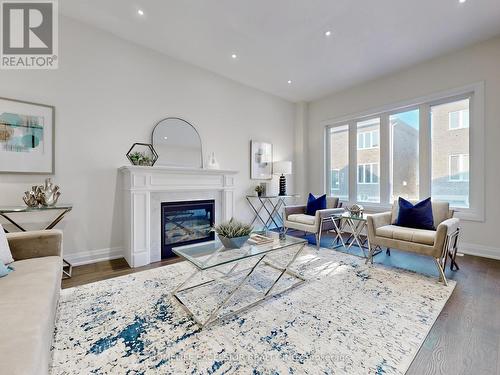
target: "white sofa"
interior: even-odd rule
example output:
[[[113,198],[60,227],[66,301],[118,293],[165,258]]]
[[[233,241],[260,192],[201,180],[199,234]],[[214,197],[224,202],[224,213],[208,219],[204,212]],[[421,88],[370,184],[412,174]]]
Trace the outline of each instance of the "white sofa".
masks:
[[[53,338],[56,309],[60,292],[61,283],[62,263],[61,251],[62,245],[62,233],[57,230],[48,230],[7,234],[8,243],[15,261],[11,265],[16,269],[0,280],[0,320],[1,324],[0,343],[0,373],[8,375],[48,375],[50,359],[50,350]]]

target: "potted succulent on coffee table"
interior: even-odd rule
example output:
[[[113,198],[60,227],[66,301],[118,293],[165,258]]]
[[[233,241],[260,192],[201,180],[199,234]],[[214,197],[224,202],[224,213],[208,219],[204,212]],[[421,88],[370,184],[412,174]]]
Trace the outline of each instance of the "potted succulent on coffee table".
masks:
[[[215,225],[215,230],[221,242],[226,249],[234,249],[241,248],[249,238],[250,234],[253,230],[252,226],[248,224],[242,223],[236,220],[232,219],[228,222],[222,223],[216,226]]]

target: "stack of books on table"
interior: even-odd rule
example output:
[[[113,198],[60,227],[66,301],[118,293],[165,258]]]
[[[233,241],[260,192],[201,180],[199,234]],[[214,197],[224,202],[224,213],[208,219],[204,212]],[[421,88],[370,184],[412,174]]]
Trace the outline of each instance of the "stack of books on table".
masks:
[[[258,234],[255,233],[251,235],[248,241],[249,244],[256,245],[261,245],[271,243],[275,240],[273,238]]]

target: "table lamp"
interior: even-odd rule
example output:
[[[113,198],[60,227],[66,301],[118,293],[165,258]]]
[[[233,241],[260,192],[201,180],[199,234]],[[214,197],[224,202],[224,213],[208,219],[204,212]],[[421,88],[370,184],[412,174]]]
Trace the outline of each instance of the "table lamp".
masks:
[[[292,174],[292,162],[290,161],[279,161],[273,163],[273,173],[277,175],[281,175],[279,179],[279,196],[283,196],[287,195],[286,190],[286,180],[285,175],[289,175]]]

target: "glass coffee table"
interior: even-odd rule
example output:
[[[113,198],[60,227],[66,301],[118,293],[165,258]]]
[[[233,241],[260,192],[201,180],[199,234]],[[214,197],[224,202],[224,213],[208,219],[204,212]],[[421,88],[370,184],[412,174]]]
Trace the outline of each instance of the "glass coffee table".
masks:
[[[302,276],[290,269],[299,255],[307,244],[307,240],[293,237],[273,232],[260,233],[271,238],[272,242],[259,245],[255,245],[248,242],[240,249],[225,249],[219,241],[214,241],[172,248],[173,252],[184,259],[196,270],[172,292],[173,297],[186,311],[201,328],[221,319],[241,312],[272,296],[276,296],[297,286],[305,281]],[[284,285],[279,289],[280,279]]]

